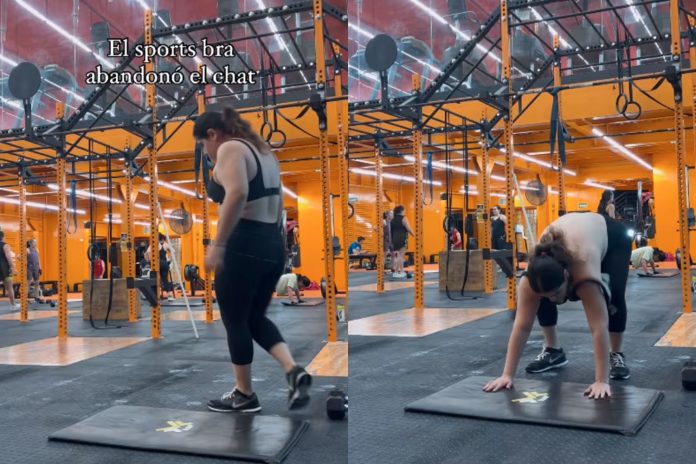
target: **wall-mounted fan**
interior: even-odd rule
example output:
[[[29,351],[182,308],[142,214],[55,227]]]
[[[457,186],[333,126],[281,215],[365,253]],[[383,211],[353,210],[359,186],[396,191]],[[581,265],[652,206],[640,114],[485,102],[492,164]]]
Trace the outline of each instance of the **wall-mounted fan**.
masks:
[[[542,183],[540,178],[537,173],[536,179],[528,182],[524,191],[527,201],[531,204],[535,206],[539,206],[544,204],[547,198],[547,191],[546,186]]]
[[[187,233],[191,230],[193,223],[193,219],[191,214],[188,211],[187,212],[182,202],[179,209],[172,211],[168,217],[168,223],[173,232],[178,235],[182,235]]]

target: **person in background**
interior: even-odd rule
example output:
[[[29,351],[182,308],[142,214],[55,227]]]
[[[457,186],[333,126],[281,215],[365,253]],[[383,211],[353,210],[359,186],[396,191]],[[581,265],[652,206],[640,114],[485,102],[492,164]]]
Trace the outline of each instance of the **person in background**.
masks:
[[[94,279],[100,279],[104,278],[106,268],[104,260],[102,258],[101,254],[99,254],[92,264],[92,271]]]
[[[359,236],[356,241],[350,244],[348,250],[348,254],[352,256],[359,255],[363,253],[362,248],[362,243],[365,239],[365,237],[361,236]]]
[[[33,294],[37,302],[41,302],[42,298],[40,284],[40,278],[41,274],[40,261],[35,239],[32,239],[27,242],[27,278],[29,294],[32,294],[32,286],[33,288]]]
[[[159,243],[158,247],[159,253],[159,273],[161,285],[161,290],[163,293],[162,298],[167,298],[169,302],[174,300],[174,295],[172,285],[170,278],[170,267],[169,256],[171,253],[171,249],[165,239],[164,234],[159,233]],[[145,256],[149,259],[151,250],[148,246]]]
[[[391,239],[391,221],[393,218],[393,212],[389,210],[383,213],[383,244],[385,259],[385,263],[388,257],[389,260],[390,268],[393,274],[394,270],[393,247]]]
[[[506,223],[507,219],[498,206],[494,206],[491,210],[491,223],[492,249],[499,250],[507,249],[506,242]]]
[[[455,225],[450,225],[450,250],[462,250],[462,238],[461,234]]]
[[[19,307],[19,303],[15,302],[15,298],[13,285],[13,276],[17,274],[16,268],[14,262],[13,253],[10,246],[4,242],[5,233],[0,230],[0,278],[3,282],[6,294],[8,295],[10,304],[13,308],[18,309]]]
[[[405,215],[405,210],[404,206],[400,205],[394,208],[394,215],[390,225],[393,248],[393,266],[394,270],[393,277],[402,278],[406,277],[404,270],[404,259],[407,248],[408,235],[415,236]]]
[[[603,191],[597,210],[597,214],[605,215],[616,220],[616,216],[614,200],[614,192],[608,189]]]
[[[300,274],[290,273],[286,273],[280,277],[276,285],[276,294],[280,296],[287,296],[290,303],[293,304],[298,304],[304,302],[301,298],[301,291],[308,287],[311,283],[309,278]]]
[[[652,275],[656,273],[656,270],[654,256],[654,249],[650,246],[645,238],[641,238],[638,242],[639,247],[633,250],[631,254],[631,264],[636,269],[642,269],[643,273],[648,275]],[[648,270],[648,266],[652,267],[652,271]]]

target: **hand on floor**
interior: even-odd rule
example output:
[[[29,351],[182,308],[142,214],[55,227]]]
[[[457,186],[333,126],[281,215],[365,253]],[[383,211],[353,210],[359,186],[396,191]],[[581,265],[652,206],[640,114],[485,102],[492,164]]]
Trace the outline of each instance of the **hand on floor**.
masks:
[[[494,380],[489,381],[483,388],[484,391],[489,392],[494,392],[498,391],[502,389],[510,389],[513,385],[511,376],[503,375],[498,378]]]
[[[611,388],[609,384],[604,382],[595,382],[586,389],[584,393],[588,398],[593,399],[598,399],[607,398],[611,397]]]

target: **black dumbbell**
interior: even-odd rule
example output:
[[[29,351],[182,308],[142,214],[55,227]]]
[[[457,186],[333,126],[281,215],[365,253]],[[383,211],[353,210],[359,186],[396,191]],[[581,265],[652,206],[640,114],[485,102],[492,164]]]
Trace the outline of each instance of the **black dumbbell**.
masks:
[[[339,390],[334,390],[330,392],[327,401],[327,413],[328,417],[332,420],[340,420],[344,419],[347,413],[348,407],[348,397],[343,391]]]
[[[684,389],[692,391],[696,390],[696,361],[686,361],[681,371],[682,379],[682,384]]]

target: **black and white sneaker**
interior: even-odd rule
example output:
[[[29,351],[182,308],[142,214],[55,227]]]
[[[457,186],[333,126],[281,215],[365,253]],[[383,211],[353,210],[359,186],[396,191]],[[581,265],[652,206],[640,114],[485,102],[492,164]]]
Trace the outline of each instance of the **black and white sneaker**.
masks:
[[[254,393],[248,396],[242,393],[235,388],[233,391],[223,394],[220,400],[210,400],[207,404],[208,409],[212,411],[225,413],[232,412],[253,413],[258,412],[262,409],[256,394]]]
[[[562,348],[558,349],[547,347],[545,347],[541,353],[537,356],[535,361],[531,362],[525,369],[527,373],[540,373],[566,365],[568,362]]]
[[[309,401],[309,395],[308,393],[312,383],[312,377],[303,367],[295,366],[286,376],[289,386],[288,405],[289,409],[297,409],[306,406]]]
[[[625,363],[625,355],[621,352],[610,352],[610,378],[618,380],[625,380],[630,378],[630,372]]]

